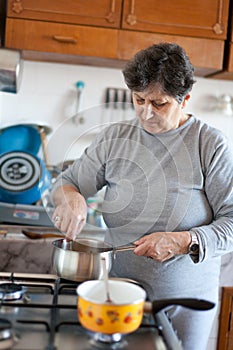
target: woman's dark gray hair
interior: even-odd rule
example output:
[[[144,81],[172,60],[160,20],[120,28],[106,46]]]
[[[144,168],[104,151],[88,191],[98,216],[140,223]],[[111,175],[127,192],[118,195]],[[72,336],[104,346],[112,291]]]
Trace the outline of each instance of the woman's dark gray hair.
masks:
[[[164,93],[169,95],[176,99],[180,103],[182,102],[187,93],[191,91],[192,87],[195,82],[194,77],[194,68],[183,48],[176,44],[172,43],[160,43],[151,46],[146,49],[139,51],[126,65],[123,71],[123,73],[126,84],[130,90],[140,92],[145,90],[150,85],[157,83],[158,82]]]

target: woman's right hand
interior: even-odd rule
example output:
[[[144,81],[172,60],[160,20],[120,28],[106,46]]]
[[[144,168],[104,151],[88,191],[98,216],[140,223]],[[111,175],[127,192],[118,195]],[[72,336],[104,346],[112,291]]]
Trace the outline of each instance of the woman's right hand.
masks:
[[[56,207],[52,217],[53,222],[56,228],[62,232],[66,234],[67,241],[74,240],[79,233],[80,233],[86,222],[87,212],[87,207],[85,199],[75,188],[69,185],[65,185],[58,189],[57,189],[53,195],[54,197],[54,202]]]

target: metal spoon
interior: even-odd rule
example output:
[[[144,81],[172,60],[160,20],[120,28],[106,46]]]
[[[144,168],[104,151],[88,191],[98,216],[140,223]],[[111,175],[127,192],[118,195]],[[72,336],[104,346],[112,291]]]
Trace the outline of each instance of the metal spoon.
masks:
[[[105,257],[101,257],[101,259],[103,267],[103,275],[105,286],[106,294],[106,298],[105,303],[109,303],[113,304],[113,302],[110,296],[109,285],[108,273],[106,265],[106,261]]]

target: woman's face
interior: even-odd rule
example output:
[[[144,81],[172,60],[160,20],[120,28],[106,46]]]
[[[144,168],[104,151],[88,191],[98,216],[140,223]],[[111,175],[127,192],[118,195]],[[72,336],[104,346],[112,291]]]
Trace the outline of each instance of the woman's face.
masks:
[[[151,86],[142,92],[138,92],[134,91],[132,93],[133,103],[135,108],[136,114],[143,128],[147,131],[151,133],[160,133],[168,131],[177,128],[185,122],[189,117],[184,113],[183,109],[187,101],[190,97],[189,93],[182,103],[178,103],[176,99],[164,93],[157,83],[156,85]]]

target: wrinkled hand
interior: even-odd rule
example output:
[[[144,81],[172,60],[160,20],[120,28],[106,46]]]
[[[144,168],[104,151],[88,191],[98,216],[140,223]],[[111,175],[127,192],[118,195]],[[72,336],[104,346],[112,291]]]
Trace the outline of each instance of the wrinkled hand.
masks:
[[[64,201],[57,205],[52,218],[54,224],[58,229],[66,234],[66,239],[69,241],[75,239],[76,235],[78,235],[81,231],[86,222],[87,212],[86,202],[83,196],[82,196],[77,192],[73,192],[75,193],[71,193],[65,197]]]
[[[180,232],[155,232],[144,236],[138,240],[134,242],[136,246],[134,253],[139,256],[146,256],[151,258],[159,262],[163,262],[170,259],[174,256],[180,254],[187,254],[189,245],[191,241],[190,235],[188,231],[184,231]]]

